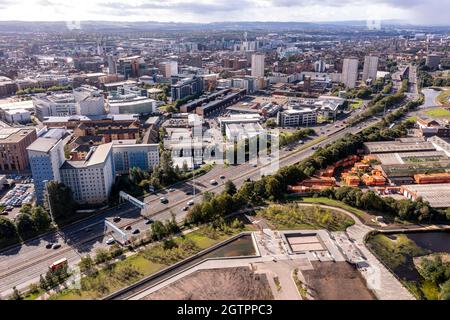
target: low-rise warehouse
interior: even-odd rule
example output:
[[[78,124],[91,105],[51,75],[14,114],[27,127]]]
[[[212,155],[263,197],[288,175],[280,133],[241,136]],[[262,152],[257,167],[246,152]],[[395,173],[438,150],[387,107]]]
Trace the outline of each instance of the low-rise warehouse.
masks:
[[[446,208],[450,207],[450,184],[426,184],[424,185],[418,184],[414,185],[401,185],[401,191],[405,197],[412,200],[416,200],[420,197],[425,201],[429,202],[431,207],[436,208]]]
[[[367,142],[364,145],[366,153],[374,154],[377,153],[385,153],[408,152],[436,151],[436,149],[431,142],[421,141],[407,141],[409,140],[404,141],[396,140],[394,141]]]

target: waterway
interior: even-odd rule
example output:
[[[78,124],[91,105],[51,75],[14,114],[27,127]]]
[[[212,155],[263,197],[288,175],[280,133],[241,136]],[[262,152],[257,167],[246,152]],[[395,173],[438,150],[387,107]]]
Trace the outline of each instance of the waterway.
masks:
[[[446,253],[450,254],[450,232],[417,232],[415,233],[408,233],[404,234],[411,240],[420,248],[427,252],[424,254],[441,253]],[[399,278],[409,281],[419,281],[421,278],[414,265],[413,258],[412,256],[408,256],[403,264],[397,267],[394,271]],[[393,234],[389,235],[389,239],[395,239],[399,234]]]

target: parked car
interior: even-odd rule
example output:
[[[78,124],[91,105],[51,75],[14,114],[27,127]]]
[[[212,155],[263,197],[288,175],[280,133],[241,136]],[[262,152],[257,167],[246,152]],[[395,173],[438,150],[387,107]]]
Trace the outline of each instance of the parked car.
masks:
[[[150,225],[154,223],[155,222],[151,219],[147,219],[145,223],[146,225]]]
[[[121,220],[121,218],[119,217],[114,217],[113,222],[116,223],[120,222]]]
[[[49,243],[46,245],[46,249],[52,249],[54,244],[55,243]]]
[[[140,230],[138,229],[135,230],[131,233],[134,235],[140,234]]]
[[[60,248],[61,248],[61,244],[54,244],[52,247],[52,249],[56,250]]]
[[[128,226],[124,229],[127,231],[131,231],[132,230],[132,226]]]
[[[107,239],[106,243],[107,245],[111,245],[115,243],[115,239],[114,238],[111,238]]]
[[[196,203],[192,200],[188,202],[187,203],[188,206],[192,206]]]

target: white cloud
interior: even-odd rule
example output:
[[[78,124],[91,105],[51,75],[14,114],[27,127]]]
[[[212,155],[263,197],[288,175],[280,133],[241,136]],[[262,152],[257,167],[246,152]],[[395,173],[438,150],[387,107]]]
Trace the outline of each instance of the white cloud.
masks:
[[[274,0],[78,0],[74,1],[58,0],[0,0],[0,20],[56,21],[91,20],[130,21],[164,21],[187,22],[240,21],[324,21],[357,20],[369,19],[368,14],[386,19],[402,19],[418,22],[449,23],[445,20],[439,21],[449,11],[442,9],[450,4],[450,0],[431,0],[427,1],[417,0]]]

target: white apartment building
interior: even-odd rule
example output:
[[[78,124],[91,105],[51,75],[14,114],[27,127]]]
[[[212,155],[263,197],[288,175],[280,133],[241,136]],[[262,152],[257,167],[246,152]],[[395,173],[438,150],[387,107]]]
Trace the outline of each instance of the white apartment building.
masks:
[[[128,94],[124,95],[113,95],[108,98],[107,102],[107,106],[109,113],[114,115],[121,114],[148,114],[155,113],[157,108],[156,100],[151,99],[147,97],[135,95],[136,94]]]
[[[84,160],[78,161],[66,161],[60,169],[61,178],[62,182],[72,190],[73,194],[74,200],[81,204],[103,204],[108,200],[115,177],[113,157],[113,144],[109,143],[92,148]]]
[[[365,83],[368,79],[372,79],[374,81],[375,81],[377,77],[378,65],[379,58],[375,56],[366,56],[365,58],[363,71],[363,75],[362,79]]]
[[[358,78],[358,63],[359,63],[358,59],[354,58],[346,58],[348,59],[344,59],[343,64],[342,77],[342,81],[348,89],[349,88],[353,88],[356,86],[356,82]]]
[[[258,53],[252,55],[252,67],[251,76],[254,77],[264,77],[265,69],[265,55],[263,54]]]

